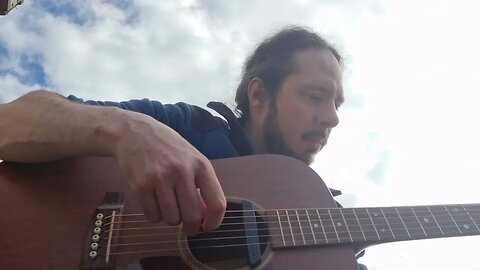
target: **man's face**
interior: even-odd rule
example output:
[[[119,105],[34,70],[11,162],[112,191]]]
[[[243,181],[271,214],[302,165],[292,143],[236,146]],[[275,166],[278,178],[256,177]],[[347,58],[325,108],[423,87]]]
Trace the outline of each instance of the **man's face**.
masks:
[[[331,129],[337,125],[339,121],[336,111],[343,101],[342,75],[339,63],[331,52],[325,49],[308,49],[295,54],[294,58],[295,70],[285,78],[277,93],[270,101],[269,111],[264,123],[264,141],[267,149],[270,153],[287,155],[298,159],[308,164],[313,163],[314,156],[326,145]]]

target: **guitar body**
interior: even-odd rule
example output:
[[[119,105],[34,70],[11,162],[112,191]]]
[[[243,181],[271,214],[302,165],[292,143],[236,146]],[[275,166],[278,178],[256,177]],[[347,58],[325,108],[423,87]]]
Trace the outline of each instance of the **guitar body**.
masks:
[[[142,213],[130,191],[127,182],[121,174],[116,161],[111,158],[82,158],[55,162],[44,164],[28,165],[0,162],[0,268],[12,270],[21,269],[55,270],[82,269],[82,263],[85,259],[86,244],[92,224],[92,217],[104,198],[106,192],[124,192],[123,213]],[[223,189],[230,201],[249,200],[261,209],[287,209],[329,207],[336,207],[328,189],[317,174],[303,163],[287,157],[267,155],[252,156],[212,161],[214,167]],[[275,248],[268,242],[262,254],[262,262],[254,267],[244,266],[232,269],[266,269],[279,270],[296,269],[351,270],[358,269],[353,249],[349,246],[336,246],[293,248]],[[126,240],[120,238],[116,243],[120,247],[112,252],[119,254],[112,259],[111,268],[83,268],[87,269],[124,269],[134,261],[150,257],[160,257],[154,260],[159,269],[215,269],[196,260],[192,255],[178,228],[165,227],[167,232],[149,252],[140,245],[136,252],[121,252]],[[133,243],[142,243],[143,239],[136,239]],[[142,223],[145,228],[153,224]],[[118,230],[128,226],[120,224]]]

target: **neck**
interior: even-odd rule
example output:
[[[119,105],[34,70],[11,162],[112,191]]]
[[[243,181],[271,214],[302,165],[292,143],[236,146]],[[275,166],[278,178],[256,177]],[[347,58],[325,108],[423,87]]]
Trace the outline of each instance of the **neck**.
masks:
[[[355,208],[337,208],[270,210],[268,214],[269,223],[275,232],[272,240],[275,248],[335,244],[356,244],[360,246],[389,242],[422,239],[476,235],[480,235],[480,204],[458,204],[454,205],[409,206],[395,207]]]
[[[251,143],[253,150],[254,154],[264,154],[268,153],[263,138],[263,127],[258,123],[256,123],[250,120],[246,120],[248,121],[245,121],[244,126],[245,132]]]

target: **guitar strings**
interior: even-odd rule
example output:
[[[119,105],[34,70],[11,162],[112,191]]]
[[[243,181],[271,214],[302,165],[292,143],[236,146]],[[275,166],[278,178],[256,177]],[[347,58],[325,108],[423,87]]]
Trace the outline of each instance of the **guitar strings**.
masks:
[[[325,223],[331,223],[329,224],[316,225],[326,228],[336,227],[337,228],[341,226],[348,227],[358,226],[359,227],[365,226],[386,225],[384,226],[401,225],[403,228],[403,224],[408,225],[416,224],[420,228],[430,228],[424,225],[432,224],[433,228],[437,228],[441,230],[440,225],[446,221],[439,221],[435,220],[423,223],[417,221],[411,222],[399,221],[401,222],[387,222],[387,220],[383,218],[386,222],[381,224],[375,223],[363,223],[355,222],[356,224],[348,223],[353,220],[357,222],[357,218],[337,218],[339,219],[331,218],[333,219],[328,219],[324,222],[321,220],[313,220],[313,225],[317,222]],[[477,225],[475,220],[480,221],[480,216],[462,215],[456,215],[454,220],[450,220],[447,222],[457,227],[459,221],[466,222],[461,224],[473,223],[476,228]],[[303,223],[302,229],[310,230],[312,227],[310,223],[312,223],[312,219],[294,219],[289,222],[286,220],[281,221],[282,224],[289,224],[287,225],[280,225],[277,220],[273,223],[284,228],[290,228],[292,223]],[[114,228],[113,231],[149,230],[156,229],[177,228],[180,226],[162,225],[157,226],[143,227],[136,227]],[[242,222],[222,223],[221,227],[253,224],[269,224],[272,222],[264,221],[256,221],[252,222]],[[219,232],[217,233],[233,231],[231,230],[216,230],[209,233]],[[371,220],[369,216],[364,218],[358,218],[358,220]],[[123,224],[126,222],[114,222],[114,224]],[[141,223],[150,224],[146,219]],[[110,231],[110,229],[104,230],[104,234]],[[109,226],[112,223],[108,223],[103,226]],[[451,217],[448,215],[444,215],[441,217]],[[474,221],[469,217],[475,217]],[[443,229],[449,226],[442,226]],[[410,217],[414,219],[414,216]],[[239,220],[241,217],[237,217]],[[478,228],[479,232],[480,228]]]
[[[425,205],[403,206],[375,207],[346,208],[300,208],[302,209],[294,208],[265,209],[238,210],[228,210],[224,213],[254,212],[258,212],[281,211],[317,211],[315,210],[323,211],[327,210],[334,211],[345,212],[349,210],[355,211],[354,208],[358,211],[363,210],[370,212],[367,210],[373,210],[378,209],[389,210],[393,209],[402,210],[409,210],[413,208],[414,212],[421,211],[426,211],[422,209],[419,209],[420,207],[429,209],[430,208],[435,208],[442,207],[441,211],[448,211],[446,210],[454,211],[453,208],[458,208],[465,209],[463,204],[447,204],[445,205]],[[478,204],[469,204],[464,206],[468,206],[467,211],[480,211],[480,203]],[[126,214],[116,214],[115,217],[143,216],[144,214],[142,213],[130,213]],[[446,207],[452,207],[452,209],[443,210]],[[113,217],[110,215],[104,218],[106,219]],[[471,209],[471,207],[478,207],[478,209]]]
[[[349,230],[347,226],[347,231],[334,231],[337,236],[335,239],[339,239],[339,234],[346,234],[348,233],[351,239],[353,238],[352,233],[362,233],[364,240],[367,241],[365,233],[374,232],[377,236],[379,240],[381,239],[380,232],[382,233],[382,237],[386,237],[394,239],[397,237],[404,237],[408,235],[410,239],[413,235],[407,230],[405,230],[406,234],[405,233],[401,234],[396,234],[391,230],[379,231],[373,226],[373,230],[364,230],[359,226],[360,231],[353,230]],[[286,236],[284,235],[290,236],[293,240],[295,236],[301,235],[303,239],[306,235],[312,235],[313,239],[318,233],[318,231],[316,235],[311,227],[307,227],[304,233],[301,227],[290,226],[285,230],[290,230],[290,233],[280,234],[270,234],[260,235],[260,237]],[[436,227],[432,226],[432,227],[421,226],[423,232],[417,235],[423,237],[428,237],[427,233],[430,229],[434,229],[436,233],[442,232],[442,236],[438,235],[435,237],[448,237],[438,226]],[[238,236],[236,237],[219,237],[195,239],[191,239],[191,241],[203,241],[222,240],[226,240],[238,238],[244,238],[247,236]],[[456,229],[455,231],[460,234],[456,236],[468,235],[469,232],[463,232],[455,223],[450,226],[443,226],[443,230],[452,228]],[[252,230],[260,231],[269,230],[279,230],[281,231],[280,227],[271,228],[251,229]],[[170,241],[161,241],[159,242],[145,242],[141,244],[154,244],[167,243]],[[179,234],[177,233],[160,234],[150,235],[146,236],[154,236],[159,237],[164,236],[170,234]],[[210,232],[210,234],[214,233],[229,232],[233,230],[221,230],[219,231]],[[324,238],[328,241],[328,236],[325,230],[322,234]],[[121,244],[126,246],[131,245],[135,245],[135,243],[131,243],[127,244]],[[383,235],[385,232],[389,232],[387,236]],[[248,231],[249,229],[244,230],[235,230],[238,231]],[[296,232],[292,233],[294,229]],[[331,231],[330,234],[334,234]],[[398,223],[394,225],[401,224]],[[300,229],[300,232],[297,230]],[[311,232],[309,232],[309,228]],[[430,234],[433,232],[429,232]]]
[[[295,220],[295,224],[300,222],[300,226],[295,226],[297,224],[282,226],[282,228],[275,226],[267,228],[247,229],[221,229],[209,232],[200,232],[197,234],[207,234],[235,232],[254,230],[254,231],[273,230],[290,230],[291,227],[294,230],[304,230],[311,234],[311,233],[307,231],[318,230],[318,227],[313,227],[308,224],[307,225],[301,224],[309,221],[307,220],[300,220],[299,222]],[[407,227],[413,224],[417,225],[416,229],[421,230],[422,228],[426,230],[434,230],[440,233],[441,228],[446,229],[454,228],[456,231],[461,232],[460,227],[452,221],[449,225],[440,227],[437,223],[431,223],[431,226],[425,226],[428,224],[420,224],[417,222],[390,222],[390,226],[397,226],[400,225],[401,229],[397,227],[395,228],[396,230],[409,231],[403,225],[404,223]],[[344,225],[345,231],[339,231],[342,233],[373,232],[382,232],[381,230],[377,230],[373,224],[367,224],[374,230],[363,229],[361,225]],[[164,225],[166,226],[146,227],[126,228],[114,229],[114,231],[151,230],[158,229],[179,229],[181,226],[172,226]],[[130,235],[122,235],[111,237],[114,238],[141,237],[154,236],[177,235],[178,231],[173,232],[165,232],[158,234]],[[234,224],[228,223],[221,225],[221,228],[234,225],[241,225],[245,223]],[[335,226],[331,224],[322,226],[323,229],[327,228],[330,229]],[[267,222],[252,222],[252,224],[267,224]],[[323,230],[321,234],[330,233],[335,233],[334,231],[324,232]],[[358,227],[359,230],[350,229],[349,227]],[[389,227],[386,222],[383,227]],[[108,229],[102,233],[109,233]],[[391,232],[393,229],[387,229]],[[476,230],[480,232],[480,228]],[[338,228],[338,226],[334,227]]]
[[[355,215],[360,214],[369,214],[378,213],[397,214],[397,210],[400,213],[404,213],[406,212],[416,214],[430,213],[439,212],[443,213],[452,214],[450,212],[458,213],[459,210],[447,209],[444,208],[440,209],[425,209],[427,210],[419,209],[413,210],[409,207],[401,207],[395,208],[390,208],[313,208],[291,209],[280,209],[258,210],[235,210],[231,211],[227,210],[226,213],[239,213],[262,212],[267,212],[269,213],[274,211],[280,214],[266,215],[262,215],[265,216],[275,217],[279,215],[282,216],[293,216],[293,214],[288,214],[288,211],[295,211],[295,215],[298,211],[298,215],[317,215],[316,212],[317,210],[323,213],[325,211],[333,211],[333,214],[341,214],[339,215],[351,214]],[[116,214],[115,217],[123,217],[144,216],[144,213],[130,213],[126,214]],[[474,209],[460,210],[460,212],[464,212],[468,214],[470,210],[471,211],[480,211],[480,204],[478,209]],[[226,218],[237,218],[237,216],[227,216]],[[103,219],[108,219],[112,217],[110,214]],[[381,210],[377,212],[368,211],[371,210]],[[316,211],[312,214],[307,211]],[[386,210],[392,210],[392,209],[396,211],[383,211]],[[351,213],[347,211],[352,210]],[[279,212],[286,212],[284,214]],[[359,211],[366,211],[364,213]]]
[[[352,221],[361,220],[370,220],[370,217],[354,217],[356,218],[342,217],[334,218],[324,217],[320,219],[316,218],[315,219],[311,218],[310,220],[304,215],[299,215],[299,217],[303,217],[307,219],[291,219],[290,221],[286,220],[281,220],[282,223],[303,222],[308,222],[333,221],[340,222],[343,224],[344,220],[348,222]],[[223,223],[220,225],[234,225],[257,224],[261,224],[278,223],[278,220],[270,222],[266,221],[240,222]],[[473,215],[469,214],[464,214],[460,215],[456,214],[454,217],[456,221],[464,218],[469,220],[471,216],[474,220],[474,224],[476,220],[480,225],[480,216]],[[122,220],[120,221],[113,221],[114,225],[122,224],[141,223],[156,224],[146,220],[138,220],[128,221]],[[426,216],[422,217],[414,216],[410,216],[407,218],[434,218],[433,222],[437,223],[438,222],[435,218],[449,217],[449,222],[454,222],[454,220],[450,219],[450,215],[446,214],[447,215]],[[381,218],[381,221],[385,220],[385,224],[393,223],[387,219],[402,219],[403,218],[398,217],[391,217],[387,218],[379,216],[376,216],[371,219],[376,219]],[[242,219],[242,217],[224,217],[224,220],[233,219]],[[269,217],[277,217],[276,215],[272,216],[267,215],[265,216],[257,216],[257,218],[262,217],[262,218]],[[174,227],[177,225],[162,225],[160,227]],[[112,222],[108,222],[102,226],[109,226]],[[280,218],[288,216],[285,215],[280,215]],[[158,226],[150,228],[160,228]],[[403,216],[404,219],[408,217]],[[422,223],[420,222],[413,222],[416,223]],[[446,222],[443,219],[442,222]],[[365,225],[370,225],[366,224],[362,223]]]
[[[260,238],[265,237],[280,237],[283,235],[280,233],[270,233],[268,234],[261,234],[257,236],[250,236],[246,235],[236,236],[219,237],[203,238],[191,238],[187,241],[191,242],[212,241],[216,241],[238,239],[243,239],[251,237],[253,238],[256,237]],[[293,238],[296,236],[302,236],[301,243],[305,236],[310,237],[312,242],[316,240],[316,234],[318,237],[318,233],[313,232],[299,232],[300,227],[291,227],[297,232],[292,234],[282,234],[284,235],[291,236],[286,238]],[[161,241],[146,242],[118,244],[111,246],[127,246],[136,245],[159,244],[175,243],[178,240],[165,240]],[[259,229],[231,230],[228,232],[234,231],[238,232],[251,231],[281,231],[280,228],[263,228]],[[127,237],[145,237],[147,236],[162,237],[166,235],[178,235],[178,233],[165,233],[161,234],[141,235],[124,236]],[[405,237],[410,235],[408,234],[400,234],[390,233],[386,236],[379,236],[385,238],[385,237],[394,239],[400,237]],[[364,233],[375,232],[374,236],[379,231],[373,230],[350,230],[349,233],[357,233],[362,232]],[[329,238],[327,234],[323,233],[320,238],[325,239],[325,242],[321,243],[328,243]],[[415,232],[413,236],[422,237],[427,237],[429,236],[423,233],[415,234]],[[365,239],[368,237],[359,236],[355,236],[355,238],[361,238],[365,241],[372,241],[372,239]],[[353,240],[354,236],[353,236],[343,239]],[[111,237],[114,239],[125,238],[123,237]],[[342,239],[344,238],[338,237],[330,239]],[[339,234],[348,234],[344,231]],[[451,226],[452,229],[457,227]],[[447,235],[443,235],[441,236],[448,237]],[[334,234],[334,232],[330,232],[330,234]],[[376,235],[375,239],[379,239]]]
[[[322,234],[326,241],[321,243],[328,244],[328,238],[327,233],[323,228],[334,227],[336,236],[333,242],[337,242],[340,243],[346,239],[348,243],[353,241],[352,233],[357,233],[361,232],[365,241],[367,241],[365,233],[375,232],[380,242],[382,237],[385,238],[385,231],[390,233],[386,236],[391,240],[395,241],[395,238],[408,237],[404,240],[412,239],[412,237],[428,237],[427,232],[431,234],[432,228],[437,234],[440,233],[443,235],[438,235],[433,237],[443,237],[454,236],[452,235],[446,235],[441,229],[448,230],[451,228],[455,230],[456,236],[469,235],[470,231],[465,231],[472,222],[477,231],[480,231],[475,221],[480,217],[470,212],[480,210],[480,209],[467,209],[462,206],[464,210],[460,210],[460,214],[456,208],[450,210],[446,208],[438,211],[435,209],[423,209],[415,211],[410,207],[405,207],[397,208],[396,211],[408,209],[408,214],[414,214],[408,218],[416,218],[418,222],[404,222],[401,215],[394,218],[403,222],[389,222],[385,214],[397,213],[395,212],[382,211],[387,208],[375,208],[380,210],[380,213],[375,212],[377,215],[373,218],[370,212],[366,209],[367,213],[361,213],[369,215],[366,217],[358,217],[355,212],[346,214],[353,214],[357,217],[351,219],[344,216],[342,211],[349,208],[336,209],[338,208],[326,209],[328,211],[332,210],[339,211],[334,213],[343,215],[337,219],[331,218],[325,223],[333,223],[325,227],[320,218],[319,220],[313,219],[314,225],[317,221],[321,223],[323,232]],[[302,239],[296,239],[297,242],[306,244],[305,236],[310,236],[313,239],[308,239],[310,245],[314,244],[318,244],[319,240],[316,240],[315,235],[318,236],[319,232],[315,233],[311,225],[311,219],[295,219],[296,216],[311,217],[311,214],[309,214],[306,208],[299,211],[301,212],[305,211],[305,214],[296,212],[295,215],[288,215],[288,209],[281,209],[285,211],[285,215],[259,215],[263,217],[273,217],[277,218],[284,217],[294,217],[289,222],[288,226],[284,228],[286,232],[281,234],[273,234],[259,235],[258,237],[288,236],[291,238],[292,246],[295,236],[302,236]],[[375,218],[382,218],[387,222],[381,225],[389,227],[389,230],[381,229],[380,232],[377,228],[379,224],[372,223],[366,224],[374,230],[364,230],[360,224],[352,226],[343,222],[349,220],[357,220],[357,222],[361,219],[369,219],[373,222]],[[141,245],[166,244],[173,242],[171,241],[158,241],[154,242],[131,243],[112,245],[118,247],[131,247]],[[219,237],[209,238],[191,239],[188,241],[206,241],[229,240],[240,238],[251,237],[249,236],[231,236],[227,237]],[[152,229],[158,229],[177,228],[180,226],[157,226],[159,227],[141,228],[123,228],[126,230],[131,230],[135,229],[139,230]],[[283,227],[282,223],[287,223],[287,221],[280,221],[278,229],[277,227],[255,229],[250,229],[256,231],[273,230],[281,231]],[[439,224],[446,222],[444,221],[438,222],[435,218],[435,216],[438,218],[443,217],[449,217],[450,226],[443,226],[440,228]],[[391,227],[397,225],[403,226],[405,233],[401,234],[394,232]],[[129,251],[115,254],[140,253],[160,251],[161,250],[144,250],[142,251]],[[342,226],[346,227],[346,231],[337,231],[334,223],[339,221]],[[408,228],[406,227],[411,224],[415,224],[417,227],[418,233],[409,232]],[[249,229],[243,229],[241,230],[219,230],[208,233],[221,233],[237,231],[248,231]],[[420,222],[419,216],[422,218],[433,218],[433,222],[428,223],[428,224]],[[160,237],[169,234],[178,234],[178,232],[174,233],[147,235],[137,235],[137,237],[144,236],[153,236]],[[145,216],[142,214],[123,214],[118,216],[130,217],[137,216]],[[227,226],[242,225],[247,223],[227,223],[222,225],[223,227]],[[224,247],[231,246],[239,246],[238,244],[236,245],[205,246],[200,248]],[[258,212],[258,210],[235,210],[226,212],[249,212],[254,211]],[[149,222],[146,220],[135,221],[122,221],[125,223],[130,222],[145,223]],[[339,233],[344,234],[348,233],[349,237],[345,238],[340,238]],[[349,230],[349,227],[358,227],[360,231]],[[308,222],[310,226],[303,228],[302,223]],[[292,226],[291,222],[300,224],[300,227]],[[226,218],[232,218],[241,219],[243,216],[235,216]],[[444,215],[434,215],[434,212],[440,212]],[[273,243],[279,243],[286,244],[286,241],[282,241],[278,242],[270,242]],[[135,237],[123,235],[114,238],[127,237]],[[259,224],[267,222],[247,222]],[[428,214],[425,216],[421,216],[420,212]],[[114,222],[114,224],[122,224],[122,222]],[[321,209],[313,208],[316,210],[325,210],[325,209]],[[464,231],[459,228],[464,226]],[[459,222],[463,224],[463,226],[459,226]],[[294,211],[298,211],[298,209],[291,209]],[[258,243],[262,245],[267,243]],[[454,205],[458,207],[462,205]],[[358,207],[356,211],[360,211]],[[425,225],[433,225],[430,227]],[[301,233],[297,233],[299,229]],[[292,233],[294,229],[296,232]],[[405,215],[403,218],[407,218]]]
[[[343,216],[336,218],[322,217],[328,221],[333,220],[337,222],[348,221],[352,221],[367,219],[367,220],[380,218],[385,219],[386,223],[389,223],[388,219],[384,214],[396,214],[396,217],[388,217],[398,219],[411,218],[429,218],[433,218],[434,222],[437,222],[436,218],[445,217],[454,218],[452,217],[472,219],[475,217],[474,223],[480,220],[475,214],[465,211],[454,213],[454,215],[444,210],[442,211],[425,211],[424,213],[420,213],[420,211],[410,212],[407,214],[414,214],[409,216],[399,216],[394,212],[388,212],[384,211],[379,213],[363,213],[367,217],[359,217],[357,213],[340,213]],[[260,215],[256,217],[271,218],[278,218],[283,222],[297,222],[296,215],[281,214],[277,215]],[[327,213],[323,213],[319,215],[316,213],[310,214],[298,213],[298,217],[307,218],[305,219],[299,219],[300,222],[304,222],[319,221],[320,223],[322,219],[321,215],[327,215]],[[151,223],[146,220],[121,220],[119,221],[115,221],[114,224],[139,223]],[[228,224],[234,224],[236,225],[252,223],[269,223],[267,222],[246,222],[242,223],[225,223]],[[223,220],[234,219],[241,219],[242,216],[227,217]],[[349,215],[353,214],[355,217],[351,218],[345,216],[345,214]],[[291,218],[292,220],[281,220],[282,218]],[[103,225],[106,226],[112,223],[108,222]],[[143,214],[133,214],[139,216],[143,216]],[[442,213],[442,215],[434,214],[435,213]],[[131,216],[132,214],[128,214],[124,216]],[[338,215],[339,213],[333,213],[334,215]],[[308,219],[309,217],[311,217],[310,221]]]
[[[307,240],[303,241],[302,240],[294,242],[293,244],[293,240],[285,241],[274,241],[258,242],[252,243],[261,245],[266,244],[278,244],[286,246],[284,247],[300,246],[304,246],[336,244],[343,244],[356,242],[349,237],[337,237],[336,240],[329,243],[327,240],[324,242],[317,240],[316,242],[312,239],[307,242]],[[132,251],[112,252],[111,255],[116,255],[145,253],[160,252],[165,252],[183,250],[190,250],[218,248],[238,247],[250,245],[247,242],[242,244],[228,244],[194,247],[182,248],[178,247],[176,248],[154,249],[138,250]],[[408,237],[397,240],[397,241],[402,241],[410,239],[418,235],[411,235],[404,234],[402,235],[397,235],[397,237]],[[138,242],[126,247],[129,247],[140,244]],[[391,238],[387,241],[395,241],[396,239]],[[425,234],[418,234],[419,237],[423,237]],[[112,247],[118,247],[118,245],[112,245]],[[173,241],[163,242],[164,243],[170,243]],[[99,256],[104,256],[104,254],[99,254]],[[364,240],[367,241],[375,241],[373,240]],[[382,241],[381,237],[378,241]],[[411,240],[418,239],[416,238]]]
[[[204,234],[227,233],[235,232],[256,231],[268,231],[277,230],[281,231],[280,227],[273,227],[269,228],[245,229],[218,230],[209,232],[200,232],[196,235]],[[124,235],[112,236],[112,239],[129,238],[154,237],[174,235],[178,235],[178,231],[174,232],[166,232],[151,234],[142,234]],[[358,225],[359,230],[347,229],[347,231],[340,231],[340,233],[352,233],[379,232],[379,230],[375,230],[363,229]],[[304,228],[307,232],[303,234],[311,234],[312,228],[310,227],[304,227],[290,226],[284,230],[291,229],[297,231]],[[161,226],[156,229],[179,229],[180,226]],[[456,232],[460,232],[457,226],[453,225],[451,226],[441,226],[445,229],[454,228]],[[328,234],[332,234],[336,233],[332,231],[326,232],[321,232],[314,232],[313,235],[321,234],[323,235]],[[432,227],[423,227],[428,230],[433,229],[437,232],[441,231],[436,226]],[[395,234],[392,229],[388,231],[392,232],[392,236]],[[324,228],[333,227],[332,225],[328,226],[324,226]],[[393,223],[393,225],[397,225],[402,223]],[[291,235],[288,231],[286,235]],[[210,238],[205,240],[212,240]],[[350,225],[345,227],[351,227]],[[416,228],[419,230],[422,228]],[[408,230],[400,229],[406,231]],[[105,238],[101,240],[106,240]],[[409,223],[405,223],[408,225]]]

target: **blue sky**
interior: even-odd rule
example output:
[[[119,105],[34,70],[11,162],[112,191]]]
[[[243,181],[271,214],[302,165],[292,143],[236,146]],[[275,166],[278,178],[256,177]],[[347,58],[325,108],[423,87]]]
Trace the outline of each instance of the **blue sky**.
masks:
[[[405,0],[279,1],[222,1],[218,0],[112,1],[87,0],[83,1],[28,1],[0,19],[0,102],[8,102],[33,89],[45,88],[67,95],[72,94],[86,99],[121,100],[146,97],[167,103],[181,101],[203,106],[210,100],[222,101],[233,107],[234,93],[244,59],[263,37],[289,24],[305,25],[321,33],[335,45],[345,57],[344,81],[347,100],[340,112],[340,124],[333,133],[328,147],[320,153],[312,167],[331,186],[342,190],[344,194],[340,199],[345,206],[376,206],[416,204],[478,202],[480,133],[475,124],[480,113],[478,104],[480,83],[480,41],[476,35],[480,19],[475,2],[466,0],[452,2],[446,0],[426,1]],[[383,245],[370,248],[362,260],[373,269],[480,269],[480,257],[474,252],[479,239],[474,238],[433,240]]]

